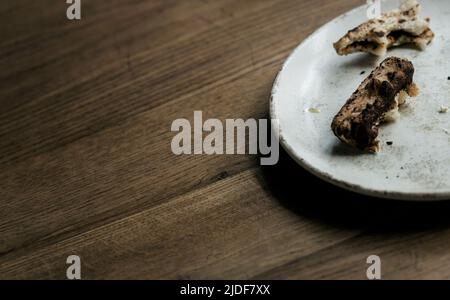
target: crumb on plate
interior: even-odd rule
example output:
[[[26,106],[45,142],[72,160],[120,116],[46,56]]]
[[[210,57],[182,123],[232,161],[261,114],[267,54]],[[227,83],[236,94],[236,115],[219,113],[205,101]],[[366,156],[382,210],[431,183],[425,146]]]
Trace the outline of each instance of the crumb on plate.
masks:
[[[320,109],[316,108],[309,108],[307,111],[311,113],[320,113],[321,112]]]

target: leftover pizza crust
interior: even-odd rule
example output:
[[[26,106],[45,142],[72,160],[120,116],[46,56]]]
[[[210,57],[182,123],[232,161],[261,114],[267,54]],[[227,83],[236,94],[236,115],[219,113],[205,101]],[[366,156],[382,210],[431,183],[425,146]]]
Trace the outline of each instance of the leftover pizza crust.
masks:
[[[399,107],[404,104],[408,96],[417,96],[418,92],[417,86],[413,83],[414,67],[412,63],[408,60],[395,57],[389,57],[382,62],[361,84],[335,117],[332,122],[331,128],[335,135],[343,142],[359,149],[371,152],[377,152],[380,150],[379,141],[377,140],[380,124],[393,118]]]
[[[346,55],[358,52],[366,52],[383,57],[386,53],[388,48],[405,44],[411,44],[415,45],[422,50],[433,40],[435,35],[429,26],[430,18],[422,19],[419,16],[421,8],[420,4],[415,0],[408,0],[402,4],[400,8],[383,14],[378,18],[372,19],[351,30],[343,37],[338,42],[334,43],[334,48],[339,55]]]

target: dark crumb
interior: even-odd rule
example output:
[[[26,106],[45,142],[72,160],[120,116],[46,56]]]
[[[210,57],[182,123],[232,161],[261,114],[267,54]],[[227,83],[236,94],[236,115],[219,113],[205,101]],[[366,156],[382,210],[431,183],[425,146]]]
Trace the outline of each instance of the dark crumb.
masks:
[[[366,71],[362,71],[360,72],[360,75],[362,75],[366,73]],[[449,78],[450,78],[450,77]],[[449,79],[450,80],[450,79]]]
[[[404,167],[401,167],[401,170],[404,170]]]
[[[450,76],[449,75],[447,79],[450,80]]]
[[[386,142],[387,145],[392,146],[393,145],[393,141],[390,141]]]
[[[400,178],[400,175],[397,175],[396,178]]]

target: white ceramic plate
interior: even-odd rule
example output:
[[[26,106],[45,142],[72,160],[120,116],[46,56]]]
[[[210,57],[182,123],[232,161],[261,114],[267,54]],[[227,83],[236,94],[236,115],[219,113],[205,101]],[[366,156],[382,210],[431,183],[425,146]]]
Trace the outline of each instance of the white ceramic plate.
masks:
[[[379,137],[382,142],[382,151],[376,155],[360,153],[341,143],[332,133],[330,125],[334,116],[362,81],[382,60],[367,54],[356,54],[345,57],[338,56],[331,45],[350,29],[367,20],[366,11],[368,6],[362,6],[343,15],[323,26],[303,42],[293,53],[285,63],[277,78],[273,89],[271,103],[271,117],[278,120],[280,129],[280,142],[287,152],[303,167],[324,180],[353,191],[373,196],[396,199],[428,201],[437,200],[450,200],[450,112],[446,114],[438,113],[441,106],[450,107],[450,18],[450,0],[430,0],[422,2],[423,9],[422,16],[431,16],[431,26],[437,37],[424,52],[409,48],[398,48],[389,50],[388,55],[409,58],[413,63],[416,70],[414,78],[421,91],[419,97],[410,99],[409,105],[401,111],[401,117],[394,123],[382,126]],[[383,2],[382,11],[400,6],[399,1]],[[319,109],[320,113],[309,112],[310,108]],[[393,141],[393,146],[386,145],[387,141]]]

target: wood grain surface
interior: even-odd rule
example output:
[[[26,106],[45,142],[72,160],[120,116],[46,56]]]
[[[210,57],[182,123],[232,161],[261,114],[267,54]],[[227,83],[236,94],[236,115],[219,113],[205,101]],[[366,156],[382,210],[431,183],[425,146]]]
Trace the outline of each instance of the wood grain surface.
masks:
[[[260,167],[258,157],[249,155],[174,155],[170,150],[172,121],[179,118],[193,119],[193,110],[202,110],[205,118],[267,118],[270,91],[277,72],[294,47],[321,25],[365,1],[359,0],[118,0],[101,1],[82,0],[82,20],[67,21],[65,1],[2,1],[0,8],[0,279],[64,279],[66,275],[66,257],[73,254],[82,257],[82,279],[366,279],[367,257],[375,253],[382,258],[382,274],[385,279],[450,278],[450,203],[427,204],[395,202],[369,198],[338,189],[317,179],[296,165],[285,153],[281,153],[280,163],[272,167]]]

